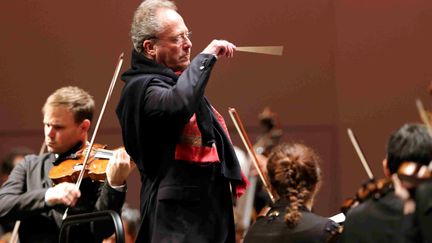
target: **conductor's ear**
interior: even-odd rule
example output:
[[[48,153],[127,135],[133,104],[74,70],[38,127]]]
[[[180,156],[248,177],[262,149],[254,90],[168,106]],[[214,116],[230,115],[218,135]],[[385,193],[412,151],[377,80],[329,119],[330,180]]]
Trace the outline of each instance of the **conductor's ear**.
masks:
[[[151,59],[155,59],[156,51],[155,46],[155,42],[152,40],[145,40],[143,43],[143,51],[144,55],[150,58]]]

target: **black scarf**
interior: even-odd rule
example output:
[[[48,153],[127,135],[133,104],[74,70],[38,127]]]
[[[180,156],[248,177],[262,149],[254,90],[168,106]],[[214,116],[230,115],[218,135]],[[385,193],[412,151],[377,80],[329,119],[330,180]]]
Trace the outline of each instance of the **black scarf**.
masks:
[[[172,82],[166,82],[171,85],[175,85],[178,79],[180,73],[176,73],[169,68],[159,64],[147,58],[143,55],[133,50],[132,53],[131,64],[131,68],[125,72],[122,76],[122,80],[127,81],[131,79],[135,76],[142,74],[156,74],[168,77],[172,79]],[[215,135],[214,130],[212,124],[213,122],[211,114],[211,108],[208,102],[203,96],[195,111],[198,127],[201,133],[203,145],[206,146],[211,147],[214,142],[215,144]]]

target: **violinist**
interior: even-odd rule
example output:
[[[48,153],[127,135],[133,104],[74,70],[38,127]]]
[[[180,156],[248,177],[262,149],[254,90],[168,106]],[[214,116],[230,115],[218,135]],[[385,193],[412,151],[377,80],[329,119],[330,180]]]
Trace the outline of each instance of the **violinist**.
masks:
[[[432,242],[432,233],[431,229],[432,225],[432,180],[427,181],[422,183],[416,188],[414,197],[415,207],[415,214],[414,212],[415,217],[414,221],[415,221],[418,228],[417,234],[415,238],[411,237],[409,238],[414,242]]]
[[[260,121],[261,133],[254,145],[254,147],[260,162],[266,161],[271,151],[275,146],[279,144],[282,134],[282,129],[279,127],[277,119],[277,114],[272,111],[269,107],[265,107],[263,111],[258,116]],[[264,208],[271,204],[271,200],[268,194],[264,188],[261,181],[258,181],[256,187],[254,205],[255,212],[259,213]],[[252,167],[253,171],[256,167]],[[265,171],[265,164],[263,167]]]
[[[42,109],[45,138],[45,142],[48,152],[39,156],[35,155],[25,156],[24,160],[14,168],[8,179],[0,190],[0,221],[11,221],[20,220],[19,237],[21,243],[32,242],[58,242],[63,213],[68,206],[70,215],[72,214],[111,209],[120,212],[122,206],[125,199],[126,189],[125,181],[131,170],[131,163],[129,157],[124,151],[118,150],[107,164],[105,182],[94,182],[87,179],[83,180],[80,189],[76,188],[74,182],[64,182],[54,185],[48,174],[53,166],[61,164],[62,159],[76,152],[87,144],[88,134],[95,107],[93,98],[85,91],[76,87],[62,87],[49,96]],[[97,228],[96,224],[93,228],[84,228],[74,237],[73,242],[96,242],[110,235],[112,231]]]
[[[357,206],[349,210],[345,221],[341,242],[348,242],[352,243],[359,242],[409,242],[410,235],[416,230],[413,224],[413,215],[408,204],[404,204],[404,201],[397,195],[401,193],[397,187],[394,186],[390,187],[385,187],[385,190],[375,192],[373,196],[369,198]],[[428,165],[432,158],[432,137],[429,136],[427,129],[424,125],[416,124],[406,124],[398,130],[391,134],[387,146],[387,155],[383,162],[383,168],[385,176],[392,182],[392,185],[400,185],[407,188],[407,183],[395,183],[396,176],[402,164],[408,161],[417,163],[423,165]]]
[[[267,213],[263,216],[258,218],[256,222],[247,233],[245,239],[244,243],[259,243],[264,242],[268,243],[299,242],[332,242],[337,240],[339,225],[333,221],[327,218],[319,216],[311,212],[315,196],[319,188],[321,181],[321,176],[318,157],[312,149],[302,144],[295,143],[293,144],[282,144],[274,148],[268,159],[267,166],[268,176],[273,187],[279,195],[280,199],[276,201]]]

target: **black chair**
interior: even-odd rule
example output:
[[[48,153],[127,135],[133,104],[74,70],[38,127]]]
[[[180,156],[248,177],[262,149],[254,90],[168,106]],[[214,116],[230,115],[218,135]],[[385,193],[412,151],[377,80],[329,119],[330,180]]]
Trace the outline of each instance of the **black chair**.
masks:
[[[68,243],[71,237],[70,234],[70,228],[73,226],[77,226],[81,224],[86,224],[99,221],[112,222],[114,226],[115,230],[116,242],[119,243],[124,243],[125,240],[123,224],[120,216],[117,212],[110,210],[106,210],[104,211],[99,211],[88,213],[79,214],[68,216],[63,222],[60,231],[59,242],[64,243]]]

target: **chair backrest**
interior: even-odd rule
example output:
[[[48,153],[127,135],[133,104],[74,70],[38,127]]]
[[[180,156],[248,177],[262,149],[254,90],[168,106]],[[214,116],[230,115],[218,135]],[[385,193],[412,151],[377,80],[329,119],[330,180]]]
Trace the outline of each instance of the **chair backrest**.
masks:
[[[104,211],[99,211],[88,213],[79,214],[73,215],[68,216],[63,222],[60,231],[59,242],[64,243],[68,243],[71,237],[69,234],[71,226],[77,226],[83,224],[100,221],[112,221],[115,229],[116,243],[124,243],[125,241],[124,230],[122,221],[120,216],[117,212],[110,210],[106,210]]]

